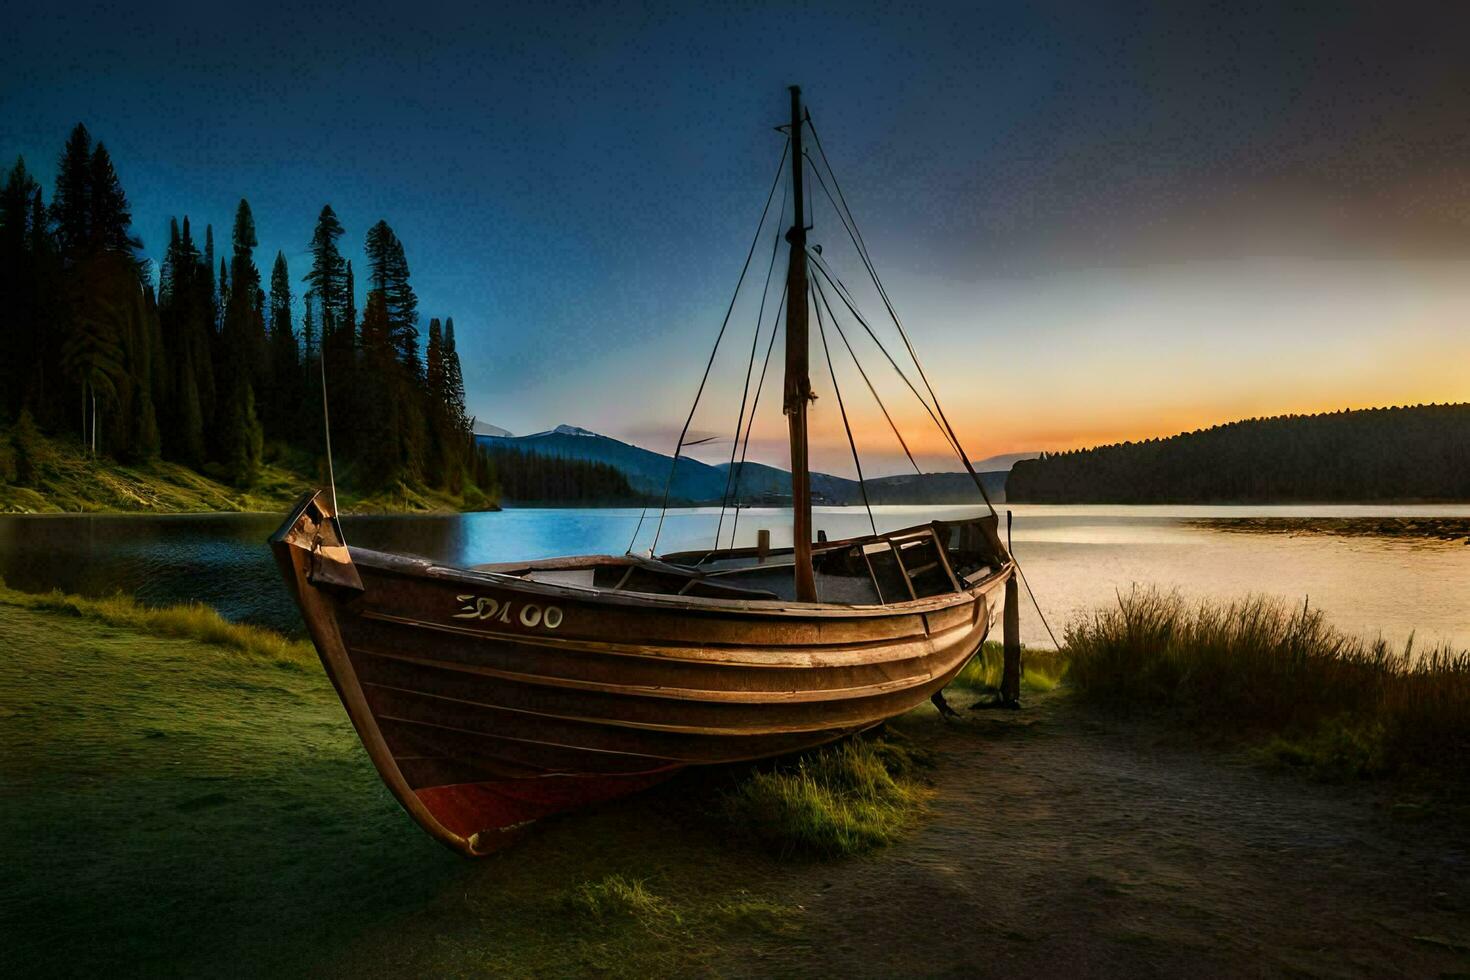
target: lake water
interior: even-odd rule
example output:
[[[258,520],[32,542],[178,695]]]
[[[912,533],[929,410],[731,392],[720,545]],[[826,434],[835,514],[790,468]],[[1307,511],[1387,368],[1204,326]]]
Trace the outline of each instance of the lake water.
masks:
[[[1168,507],[1008,505],[1014,513],[1013,548],[1054,628],[1137,584],[1177,589],[1188,597],[1234,598],[1254,591],[1300,602],[1306,597],[1346,631],[1403,642],[1413,632],[1419,646],[1441,641],[1470,648],[1470,546],[1457,543],[1303,535],[1235,533],[1196,527],[1187,522],[1208,517],[1432,516],[1470,517],[1470,506]],[[278,515],[0,517],[0,575],[12,586],[28,590],[60,589],[94,595],[123,591],[155,603],[195,600],[213,605],[230,618],[299,633],[302,626],[264,543],[279,522]],[[641,516],[637,509],[514,509],[496,513],[441,516],[352,517],[343,522],[349,544],[421,555],[444,563],[463,564],[587,553],[623,553]],[[709,546],[718,516],[717,509],[671,510],[659,538],[659,552]],[[974,507],[875,507],[880,530],[974,514]],[[770,527],[774,544],[790,544],[789,511],[754,509],[741,512],[738,544],[753,543],[757,528]],[[834,538],[867,532],[867,515],[859,508],[817,508],[813,523]],[[1047,640],[1034,611],[1023,606],[1023,638],[1043,646]],[[652,540],[656,516],[644,522],[636,547],[646,549]]]

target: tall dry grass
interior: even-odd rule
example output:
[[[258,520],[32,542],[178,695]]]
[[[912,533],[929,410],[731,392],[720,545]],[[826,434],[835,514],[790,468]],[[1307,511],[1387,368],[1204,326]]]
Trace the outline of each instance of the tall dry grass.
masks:
[[[150,606],[124,594],[93,598],[63,593],[57,590],[46,593],[29,593],[9,588],[0,578],[0,604],[81,617],[158,636],[194,640],[255,657],[263,657],[285,667],[308,667],[316,658],[310,643],[292,639],[269,629],[227,621],[213,608],[202,603]]]
[[[1255,596],[1228,604],[1187,602],[1176,594],[1136,588],[1114,604],[1072,622],[1067,629],[1068,678],[1084,698],[1124,709],[1166,710],[1181,719],[1209,730],[1274,737],[1272,751],[1281,759],[1345,772],[1375,775],[1409,769],[1432,770],[1463,779],[1470,775],[1470,653],[1441,646],[1419,654],[1410,640],[1401,650],[1380,639],[1367,641],[1343,633],[1326,622],[1320,611]]]

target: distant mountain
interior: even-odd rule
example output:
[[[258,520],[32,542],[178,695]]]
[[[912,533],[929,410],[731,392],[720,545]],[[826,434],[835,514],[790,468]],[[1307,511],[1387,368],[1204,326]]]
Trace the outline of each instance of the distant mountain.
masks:
[[[509,437],[513,435],[509,430],[488,423],[478,419],[474,419],[472,427],[472,431],[476,436],[483,435],[490,436]]]
[[[1041,456],[1039,451],[1002,454],[989,457],[982,460],[971,462],[977,472],[983,473],[990,472],[1009,472],[1018,461],[1034,459]]]
[[[1014,465],[1007,482],[1008,498],[1014,501],[1069,503],[1167,503],[1437,501],[1470,501],[1470,403],[1357,410],[1244,420],[1167,437],[1046,455]]]
[[[636,492],[661,498],[669,473],[671,457],[617,440],[581,427],[563,424],[547,431],[521,436],[476,433],[477,441],[488,448],[505,448],[542,455],[604,463],[622,472]],[[867,481],[869,499],[872,504],[972,504],[980,501],[968,473],[939,473],[878,478]],[[685,503],[717,503],[725,496],[730,464],[711,465],[686,457],[680,457],[670,492],[670,500]],[[761,463],[734,464],[739,476],[739,502],[744,506],[790,504],[790,472]],[[814,471],[810,476],[814,504],[851,505],[863,502],[857,481]],[[980,474],[992,500],[1002,500],[1006,473],[986,472]]]
[[[502,437],[476,434],[477,442],[492,448],[498,446],[544,455],[606,463],[623,472],[632,488],[639,493],[661,496],[669,476],[671,457],[604,436],[578,426],[560,425],[554,429],[529,435]],[[670,492],[672,499],[689,502],[718,501],[724,494],[726,477],[723,470],[693,459],[680,457]]]
[[[977,504],[981,501],[969,472],[951,472],[947,473],[908,474],[866,480],[870,504]],[[978,473],[991,501],[996,503],[1005,502],[1005,487],[1008,474],[1003,471],[982,471]]]

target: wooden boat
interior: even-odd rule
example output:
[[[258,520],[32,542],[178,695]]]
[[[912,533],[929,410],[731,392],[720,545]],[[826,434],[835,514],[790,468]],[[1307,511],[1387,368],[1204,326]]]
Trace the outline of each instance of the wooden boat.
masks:
[[[1006,594],[1007,646],[1013,648],[1016,595],[1013,563],[998,534],[996,516],[929,524],[839,541],[812,542],[806,450],[807,304],[790,303],[786,313],[786,402],[791,444],[795,543],[791,549],[733,548],[661,556],[586,556],[459,568],[345,545],[331,492],[308,492],[269,541],[322,660],[372,761],[399,802],[430,835],[470,856],[493,851],[538,817],[648,787],[684,767],[782,756],[868,729],[935,697],[980,647]],[[798,91],[792,90],[794,217],[787,275],[790,295],[807,295]]]

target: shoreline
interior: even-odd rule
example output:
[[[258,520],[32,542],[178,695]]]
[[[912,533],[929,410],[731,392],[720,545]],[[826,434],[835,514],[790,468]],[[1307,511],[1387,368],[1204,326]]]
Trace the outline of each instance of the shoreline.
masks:
[[[1200,518],[1187,520],[1187,525],[1229,533],[1324,536],[1429,541],[1470,545],[1470,517],[1300,517],[1283,516],[1279,517]]]

